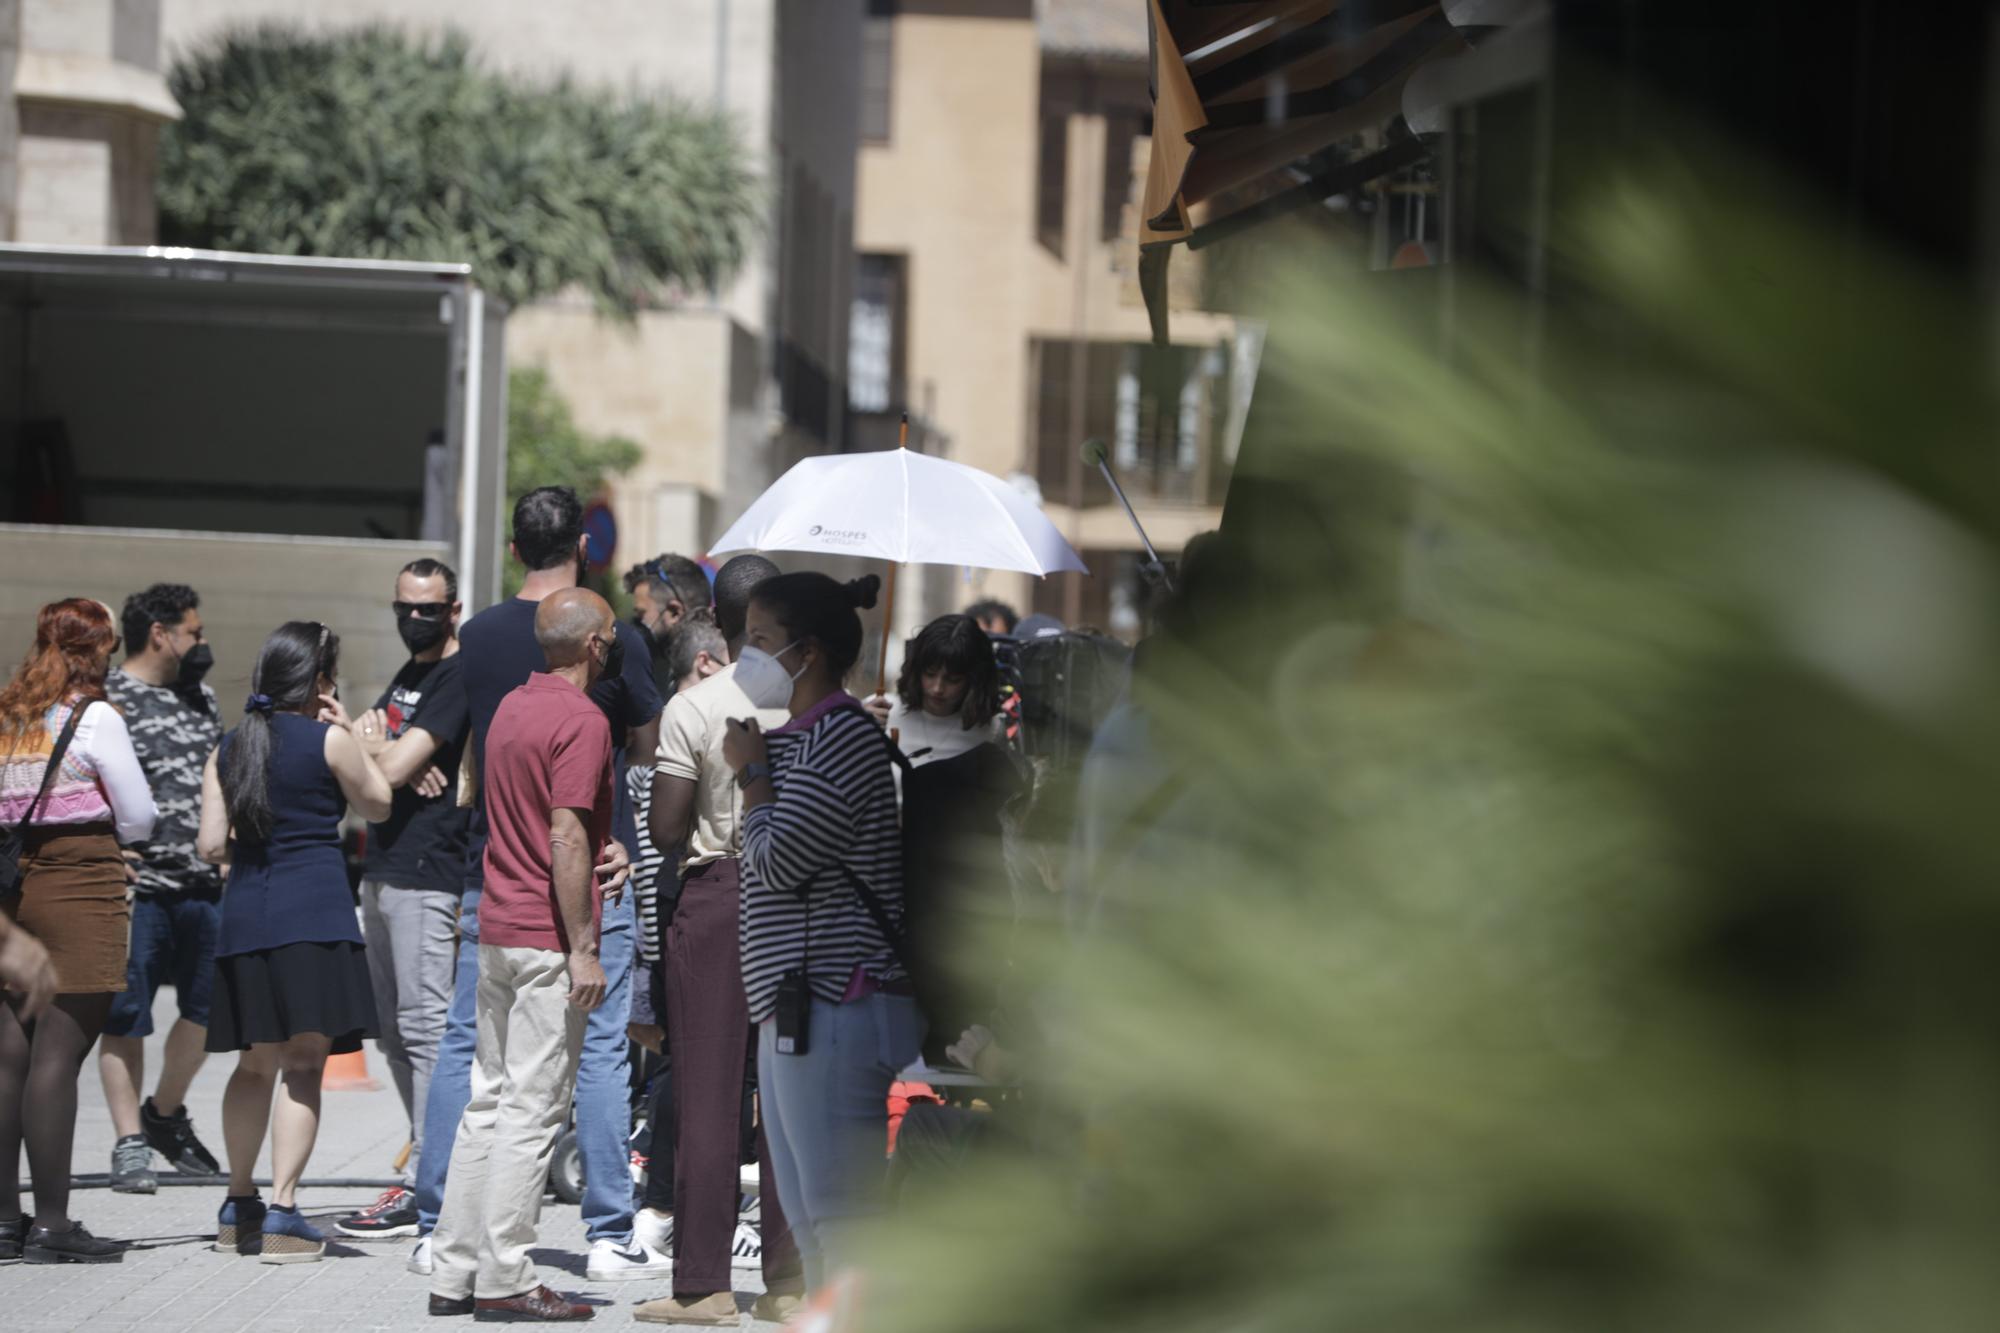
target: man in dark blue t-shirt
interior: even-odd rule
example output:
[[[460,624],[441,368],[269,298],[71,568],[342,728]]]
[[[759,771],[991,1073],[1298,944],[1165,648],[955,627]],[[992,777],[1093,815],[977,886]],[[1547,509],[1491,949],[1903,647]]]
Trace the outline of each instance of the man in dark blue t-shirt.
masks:
[[[594,1281],[669,1275],[672,1260],[633,1243],[633,1196],[629,1166],[629,1045],[626,1031],[634,945],[632,903],[623,886],[639,836],[629,795],[620,781],[614,813],[613,858],[597,868],[607,889],[599,957],[608,981],[605,1000],[589,1017],[575,1092],[577,1134],[586,1184],[582,1212],[591,1248],[586,1274]],[[533,633],[536,608],[551,593],[575,586],[585,550],[580,503],[568,488],[545,487],[524,495],[514,508],[512,552],[527,570],[520,593],[474,616],[460,632],[462,670],[471,725],[470,759],[475,776],[480,772],[488,730],[503,698],[547,666]],[[416,1177],[420,1236],[410,1268],[429,1273],[429,1240],[442,1200],[452,1141],[470,1095],[470,1074],[476,1038],[475,1016],[480,880],[485,838],[484,817],[475,799],[460,920],[461,946],[451,1014],[432,1080],[425,1126],[426,1150]],[[662,704],[654,684],[648,647],[636,627],[621,621],[617,629],[618,662],[589,693],[610,721],[619,773],[628,762],[651,762]]]

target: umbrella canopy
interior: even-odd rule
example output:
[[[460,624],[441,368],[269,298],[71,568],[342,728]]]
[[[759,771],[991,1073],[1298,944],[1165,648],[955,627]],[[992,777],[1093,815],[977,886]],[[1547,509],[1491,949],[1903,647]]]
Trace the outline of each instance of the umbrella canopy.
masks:
[[[1001,479],[969,466],[902,449],[807,457],[787,471],[710,548],[716,556],[746,551],[799,551],[873,558],[894,562],[957,565],[1042,575],[1060,571],[1089,572],[1073,548],[1034,502]]]

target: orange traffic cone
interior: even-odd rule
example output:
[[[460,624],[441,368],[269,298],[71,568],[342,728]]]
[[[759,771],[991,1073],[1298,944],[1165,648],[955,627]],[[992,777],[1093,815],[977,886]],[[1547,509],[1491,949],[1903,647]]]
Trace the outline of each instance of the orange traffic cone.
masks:
[[[322,1088],[331,1091],[366,1091],[379,1090],[382,1085],[370,1076],[364,1051],[358,1050],[350,1053],[332,1055],[328,1059],[323,1071]]]
[[[863,1293],[863,1281],[858,1271],[850,1270],[838,1274],[800,1306],[784,1327],[784,1333],[854,1333],[861,1325],[860,1315]]]

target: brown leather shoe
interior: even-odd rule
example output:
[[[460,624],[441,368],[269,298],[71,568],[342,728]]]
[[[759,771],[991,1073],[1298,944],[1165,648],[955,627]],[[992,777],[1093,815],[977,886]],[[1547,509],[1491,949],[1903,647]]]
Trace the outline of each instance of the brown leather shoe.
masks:
[[[594,1308],[590,1305],[574,1303],[542,1284],[526,1292],[505,1299],[477,1299],[474,1304],[474,1320],[483,1322],[560,1321],[585,1320],[594,1318]]]

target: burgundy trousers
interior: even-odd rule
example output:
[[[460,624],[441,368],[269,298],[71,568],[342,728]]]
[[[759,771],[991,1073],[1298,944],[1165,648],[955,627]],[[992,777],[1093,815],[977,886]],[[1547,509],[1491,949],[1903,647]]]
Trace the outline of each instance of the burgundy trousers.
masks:
[[[673,1291],[679,1297],[731,1290],[731,1254],[738,1215],[740,1119],[746,1078],[751,1070],[749,1018],[741,974],[738,927],[739,864],[727,858],[689,870],[665,941],[668,1040],[675,1087],[674,1166],[675,1253]],[[802,1288],[802,1264],[780,1205],[762,1128],[758,1140],[763,1280],[767,1290],[796,1292]]]

